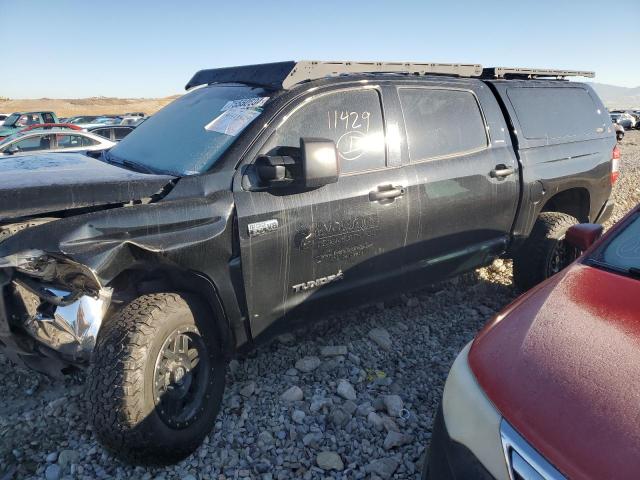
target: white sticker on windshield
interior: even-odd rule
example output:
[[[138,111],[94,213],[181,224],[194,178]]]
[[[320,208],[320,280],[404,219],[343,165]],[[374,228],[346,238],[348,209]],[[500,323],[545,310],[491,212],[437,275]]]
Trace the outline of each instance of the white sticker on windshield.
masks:
[[[222,107],[221,111],[225,111],[237,108],[241,108],[245,109],[262,107],[267,101],[270,97],[253,97],[249,98],[246,98],[229,101]]]
[[[221,133],[226,135],[235,136],[239,134],[245,127],[261,114],[261,110],[256,110],[244,108],[234,108],[225,111],[208,124],[205,126],[205,130]]]

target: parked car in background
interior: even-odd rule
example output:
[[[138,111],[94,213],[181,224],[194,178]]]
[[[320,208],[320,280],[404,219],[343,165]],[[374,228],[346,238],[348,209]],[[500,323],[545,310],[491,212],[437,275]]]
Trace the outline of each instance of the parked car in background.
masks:
[[[640,110],[628,109],[621,109],[617,110],[612,110],[613,113],[617,113],[621,114],[623,118],[625,118],[633,120],[633,128],[640,129]]]
[[[98,118],[100,118],[100,116],[96,115],[82,115],[78,116],[74,116],[66,118],[66,123],[75,124],[89,124],[91,123]]]
[[[83,116],[71,118],[67,122],[78,126],[84,129],[101,126],[108,125],[115,125],[121,123],[122,118],[118,116],[106,115],[101,115],[99,116]]]
[[[116,143],[89,132],[72,130],[65,128],[51,128],[49,129],[36,129],[25,132],[20,132],[6,138],[0,142],[0,158],[5,158],[11,156],[18,156],[36,153],[53,152],[62,152],[99,151],[109,149]]]
[[[566,232],[566,241],[579,251],[587,251],[572,265],[518,299],[495,317],[460,354],[453,364],[445,385],[441,406],[434,423],[425,478],[436,480],[467,479],[637,479],[640,471],[640,360],[640,206],[634,209],[599,241],[602,225],[586,224],[573,226]]]
[[[2,126],[4,122],[4,120],[11,114],[6,114],[0,113],[0,126]]]
[[[108,125],[104,126],[93,126],[86,129],[87,131],[103,137],[109,140],[116,142],[120,141],[133,131],[136,127],[132,125]]]
[[[141,112],[129,112],[124,114],[125,117],[141,117],[139,118],[145,117],[145,113]]]
[[[40,111],[36,112],[17,112],[13,113],[6,118],[2,126],[0,126],[0,140],[13,134],[25,127],[37,124],[51,124],[60,123],[55,113],[48,111]]]
[[[145,118],[143,117],[132,117],[124,116],[120,124],[123,125],[137,125]]]
[[[119,125],[122,121],[122,116],[113,116],[102,116],[94,120],[91,124],[84,127],[85,128],[102,125]]]
[[[616,122],[622,126],[627,130],[632,129],[636,127],[636,118],[632,115],[624,111],[618,110],[614,110],[609,113],[616,116]]]
[[[617,140],[621,142],[624,137],[625,133],[625,129],[622,126],[615,122],[613,122],[613,126],[615,130]]]

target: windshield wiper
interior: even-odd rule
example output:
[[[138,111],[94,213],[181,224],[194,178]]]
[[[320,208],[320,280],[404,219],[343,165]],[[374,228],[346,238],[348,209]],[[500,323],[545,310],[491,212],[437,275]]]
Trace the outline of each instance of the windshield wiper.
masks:
[[[588,261],[590,265],[602,268],[608,270],[628,275],[635,278],[640,278],[640,267],[625,267],[613,265],[607,263],[599,260],[593,259],[589,259]]]
[[[119,163],[124,166],[132,170],[144,173],[152,174],[157,173],[152,169],[145,165],[135,162],[129,160],[121,159]]]
[[[123,166],[131,170],[143,173],[154,174],[158,172],[149,167],[145,165],[134,162],[129,160],[121,159],[117,159],[117,157],[113,156],[109,151],[105,151],[102,156],[105,161],[111,164],[118,166]]]

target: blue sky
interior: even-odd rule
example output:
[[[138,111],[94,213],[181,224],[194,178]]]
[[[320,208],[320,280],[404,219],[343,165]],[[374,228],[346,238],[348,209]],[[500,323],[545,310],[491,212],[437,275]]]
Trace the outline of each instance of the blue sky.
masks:
[[[295,59],[344,60],[402,60],[448,62],[470,62],[491,65],[587,69],[597,71],[596,82],[632,87],[640,86],[640,43],[637,29],[640,24],[640,0],[617,3],[587,0],[577,1],[479,1],[454,0],[446,1],[348,1],[201,1],[119,0],[89,1],[63,0],[0,0],[0,34],[4,40],[1,55],[0,96],[15,98],[61,98],[95,96],[144,97],[163,96],[181,92],[190,75],[202,68]]]

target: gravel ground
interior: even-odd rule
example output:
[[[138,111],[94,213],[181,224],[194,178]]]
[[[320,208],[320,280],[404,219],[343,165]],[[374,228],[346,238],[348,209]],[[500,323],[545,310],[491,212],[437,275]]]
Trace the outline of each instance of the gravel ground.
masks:
[[[472,278],[456,279],[380,304],[353,309],[316,324],[279,337],[230,365],[223,408],[209,437],[194,455],[177,465],[164,469],[134,468],[115,460],[98,445],[84,417],[82,377],[58,382],[15,367],[0,355],[0,384],[3,390],[0,400],[0,480],[16,478],[123,478],[192,479],[255,478],[262,479],[307,478],[418,478],[425,448],[429,441],[433,414],[438,404],[447,372],[457,353],[494,313],[517,295],[511,285],[511,264],[498,260],[489,268],[478,270]],[[613,192],[616,200],[615,221],[640,200],[640,132],[628,132],[622,144],[622,175]]]

